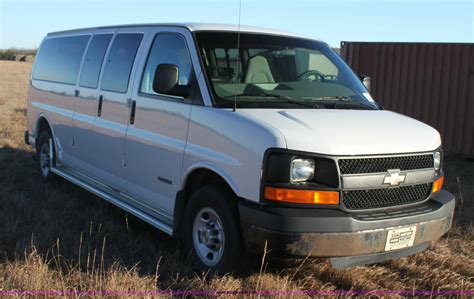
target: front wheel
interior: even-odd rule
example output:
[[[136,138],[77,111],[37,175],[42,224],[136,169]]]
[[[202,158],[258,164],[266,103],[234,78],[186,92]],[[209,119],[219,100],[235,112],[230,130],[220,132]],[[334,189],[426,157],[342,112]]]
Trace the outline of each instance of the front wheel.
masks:
[[[239,259],[243,254],[243,245],[238,216],[236,203],[231,192],[217,186],[206,186],[199,189],[192,194],[189,202],[185,209],[185,213],[183,229],[183,241],[186,251],[191,253],[196,267],[200,270],[211,270],[223,273],[237,271],[240,263]]]

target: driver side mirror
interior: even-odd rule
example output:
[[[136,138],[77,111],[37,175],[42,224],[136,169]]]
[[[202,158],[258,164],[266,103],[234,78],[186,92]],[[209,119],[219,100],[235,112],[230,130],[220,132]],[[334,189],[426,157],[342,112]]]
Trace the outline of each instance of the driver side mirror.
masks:
[[[154,74],[153,87],[153,91],[156,93],[174,96],[186,97],[189,95],[190,87],[188,86],[179,86],[179,70],[177,65],[171,64],[159,64],[156,69]]]
[[[370,76],[363,75],[359,75],[359,77],[363,84],[366,88],[369,92],[370,90],[371,80]]]

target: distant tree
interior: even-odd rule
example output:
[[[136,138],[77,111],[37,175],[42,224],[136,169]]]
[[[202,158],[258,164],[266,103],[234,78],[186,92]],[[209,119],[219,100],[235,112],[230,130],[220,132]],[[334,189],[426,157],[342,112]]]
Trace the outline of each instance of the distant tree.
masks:
[[[11,50],[0,50],[0,60],[14,60],[15,58],[15,53]]]
[[[37,49],[24,49],[10,48],[9,51],[11,51],[15,53],[17,55],[36,55]]]

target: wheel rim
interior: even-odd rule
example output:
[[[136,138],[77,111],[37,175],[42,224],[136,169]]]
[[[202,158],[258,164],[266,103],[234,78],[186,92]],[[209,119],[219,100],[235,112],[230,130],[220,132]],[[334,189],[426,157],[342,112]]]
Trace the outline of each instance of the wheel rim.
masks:
[[[42,145],[40,152],[40,167],[42,174],[44,177],[48,176],[48,175],[50,171],[51,160],[50,153],[50,148],[48,143],[46,143]]]
[[[224,231],[221,219],[213,209],[208,207],[201,210],[196,214],[193,225],[193,241],[195,250],[198,256],[203,263],[208,266],[214,266],[219,263],[223,255],[225,238]]]

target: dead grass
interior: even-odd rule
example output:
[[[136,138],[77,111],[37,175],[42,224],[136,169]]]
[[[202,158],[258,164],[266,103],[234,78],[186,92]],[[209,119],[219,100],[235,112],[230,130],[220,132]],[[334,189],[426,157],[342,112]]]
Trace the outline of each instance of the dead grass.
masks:
[[[186,290],[256,291],[349,290],[474,290],[474,232],[472,223],[474,208],[474,162],[451,156],[446,159],[446,187],[459,197],[461,187],[463,200],[458,202],[455,226],[449,234],[434,244],[426,251],[416,255],[367,267],[359,267],[347,270],[336,270],[331,268],[326,260],[319,259],[299,260],[266,260],[260,274],[260,262],[253,263],[249,261],[248,273],[243,273],[238,276],[221,276],[194,273],[189,266],[186,253],[180,252],[175,241],[171,238],[98,198],[64,181],[48,185],[43,185],[36,175],[31,149],[23,144],[23,133],[25,129],[25,114],[28,80],[31,64],[17,62],[1,61],[0,67],[0,290],[51,290],[70,291],[69,295],[79,296],[92,294],[74,292],[97,291],[110,291],[111,293],[92,293],[96,295],[118,295],[112,291],[143,290],[142,296],[150,295],[149,291]],[[283,293],[279,293],[281,297],[288,297]]]

